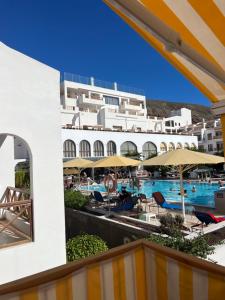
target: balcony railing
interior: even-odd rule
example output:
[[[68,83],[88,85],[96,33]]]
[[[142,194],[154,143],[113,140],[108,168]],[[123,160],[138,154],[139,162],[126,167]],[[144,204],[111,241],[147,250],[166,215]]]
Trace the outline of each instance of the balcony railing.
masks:
[[[79,104],[83,104],[102,106],[104,105],[104,103],[103,99],[95,99],[86,97],[84,94],[78,97]]]
[[[48,300],[57,299],[119,299],[123,300],[138,299],[153,299],[157,300],[182,299],[224,299],[225,284],[224,280],[225,276],[225,268],[165,247],[160,246],[143,240],[139,240],[110,250],[100,255],[84,259],[77,262],[67,264],[17,281],[13,283],[4,284],[0,288],[0,299],[12,299],[23,299],[44,299]]]
[[[11,187],[7,187],[0,201],[0,211],[1,215],[0,222],[0,248],[16,244],[18,242],[32,241],[33,233],[33,228],[32,205],[32,201],[27,191]]]
[[[125,103],[121,105],[121,108],[127,110],[137,111],[141,111],[143,109],[141,105],[140,104],[138,105],[131,104]]]
[[[70,81],[84,84],[97,86],[98,87],[115,90],[132,94],[140,95],[144,95],[145,94],[143,90],[115,83],[105,81],[88,77],[81,76],[76,74],[66,73],[62,73],[61,76],[61,81]]]

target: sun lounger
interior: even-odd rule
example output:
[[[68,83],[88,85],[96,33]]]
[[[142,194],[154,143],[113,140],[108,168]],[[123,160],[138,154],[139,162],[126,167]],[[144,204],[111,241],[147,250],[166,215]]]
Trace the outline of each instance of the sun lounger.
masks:
[[[206,226],[210,224],[211,223],[215,223],[213,224],[218,223],[224,221],[225,221],[225,217],[215,217],[213,214],[206,212],[195,211],[194,213],[195,215],[201,223],[202,225],[205,224]]]
[[[154,192],[152,195],[152,196],[156,202],[158,206],[159,206],[166,209],[181,210],[182,210],[182,205],[178,204],[174,204],[166,202],[165,198],[164,197],[161,192]],[[187,210],[192,210],[193,208],[193,206],[189,205],[185,205],[185,210],[187,207]]]

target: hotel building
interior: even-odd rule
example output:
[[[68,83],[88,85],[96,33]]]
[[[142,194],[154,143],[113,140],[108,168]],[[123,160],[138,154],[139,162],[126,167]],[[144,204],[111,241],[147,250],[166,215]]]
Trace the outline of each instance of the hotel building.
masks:
[[[214,120],[207,121],[203,120],[203,121],[193,125],[185,126],[184,128],[180,129],[181,132],[197,136],[198,142],[198,147],[204,151],[210,154],[214,154],[219,153],[223,151],[223,141],[222,132],[221,121],[220,119],[216,119]]]
[[[147,116],[146,99],[142,91],[120,85],[116,83],[109,83],[94,79],[71,74],[64,74],[62,79],[60,88],[61,102],[61,116],[63,151],[63,157],[68,159],[76,157],[93,158],[114,155],[123,155],[130,152],[136,152],[141,153],[144,159],[156,154],[160,154],[170,150],[182,148],[194,148],[198,147],[197,137],[188,134],[183,135],[177,133],[180,127],[192,125],[191,111],[185,108],[175,111],[171,111],[170,117],[166,118],[162,118]]]

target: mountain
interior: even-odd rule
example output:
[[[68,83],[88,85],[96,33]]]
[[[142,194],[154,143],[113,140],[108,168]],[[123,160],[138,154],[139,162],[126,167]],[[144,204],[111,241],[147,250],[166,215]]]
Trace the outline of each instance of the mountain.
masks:
[[[192,119],[193,123],[196,123],[202,121],[203,117],[205,120],[210,120],[214,118],[210,107],[205,106],[196,104],[184,103],[170,102],[162,100],[152,100],[152,99],[146,101],[147,107],[147,113],[149,116],[168,117],[170,116],[170,111],[172,110],[176,110],[184,107],[190,109],[192,112]]]

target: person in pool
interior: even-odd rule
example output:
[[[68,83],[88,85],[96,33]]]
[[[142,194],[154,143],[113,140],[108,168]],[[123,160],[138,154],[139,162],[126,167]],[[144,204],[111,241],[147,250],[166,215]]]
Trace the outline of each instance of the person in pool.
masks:
[[[194,185],[192,188],[192,192],[196,192],[196,187]]]

